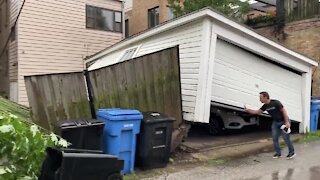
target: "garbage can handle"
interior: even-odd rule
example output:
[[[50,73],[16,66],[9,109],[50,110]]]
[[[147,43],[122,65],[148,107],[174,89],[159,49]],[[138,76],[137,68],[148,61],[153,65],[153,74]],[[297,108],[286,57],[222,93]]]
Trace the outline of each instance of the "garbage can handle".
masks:
[[[151,116],[156,117],[156,116],[160,116],[160,113],[151,113]]]

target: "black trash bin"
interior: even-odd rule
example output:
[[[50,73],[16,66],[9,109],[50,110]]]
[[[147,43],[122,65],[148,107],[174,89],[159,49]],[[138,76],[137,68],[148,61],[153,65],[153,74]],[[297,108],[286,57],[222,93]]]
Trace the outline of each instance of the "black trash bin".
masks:
[[[83,119],[81,120],[72,120],[62,121],[58,122],[56,127],[55,128],[55,133],[59,135],[66,140],[72,144],[69,148],[78,149],[99,150],[101,150],[101,140],[104,126],[104,122],[94,119]]]
[[[141,124],[140,134],[138,134],[137,141],[136,164],[140,169],[144,170],[148,169],[165,167],[169,161],[172,135],[173,123],[175,119],[160,113],[148,112],[143,112],[143,120]]]
[[[55,149],[51,148],[47,148],[47,155],[42,165],[41,173],[38,180],[122,180],[122,176],[119,172],[123,169],[124,161],[119,159],[115,156],[104,154],[100,151],[96,151],[73,149],[67,149],[62,151]]]

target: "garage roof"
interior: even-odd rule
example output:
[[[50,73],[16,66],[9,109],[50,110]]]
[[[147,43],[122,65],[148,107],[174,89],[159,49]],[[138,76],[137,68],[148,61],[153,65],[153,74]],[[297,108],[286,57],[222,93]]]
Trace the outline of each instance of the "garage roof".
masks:
[[[297,58],[306,63],[314,66],[318,66],[318,63],[311,59],[305,56],[287,48],[259,34],[249,27],[234,21],[222,14],[216,11],[211,8],[205,8],[194,12],[180,17],[166,22],[159,25],[155,27],[142,32],[129,38],[123,40],[85,59],[85,63],[91,63],[108,54],[114,51],[127,46],[135,42],[174,28],[197,20],[205,17],[209,17],[219,21],[234,28],[240,32],[238,33],[244,33],[254,38],[259,41],[266,43],[272,47],[277,49],[296,58]]]

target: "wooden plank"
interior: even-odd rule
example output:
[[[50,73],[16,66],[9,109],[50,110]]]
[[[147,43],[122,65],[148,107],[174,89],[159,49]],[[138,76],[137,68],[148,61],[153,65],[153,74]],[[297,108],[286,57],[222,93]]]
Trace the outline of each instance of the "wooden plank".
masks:
[[[152,54],[148,56],[145,56],[144,59],[144,67],[146,78],[146,86],[148,105],[149,105],[148,110],[151,111],[156,111],[158,106],[157,105],[157,100],[155,94],[155,90],[154,75],[155,77],[154,72],[152,66],[153,66],[152,61]]]
[[[163,112],[169,116],[173,116],[171,117],[177,118],[175,115],[175,111],[176,107],[174,107],[174,105],[172,101],[172,99],[174,95],[171,90],[171,85],[170,81],[172,80],[170,75],[171,69],[170,62],[175,60],[168,57],[168,54],[171,54],[167,51],[163,52],[161,58],[162,59],[161,66],[163,70],[164,76],[164,80],[163,78],[164,84],[163,82],[164,105],[165,111]]]
[[[141,58],[135,59],[134,64],[134,69],[135,67],[137,85],[138,97],[138,109],[142,111],[147,111],[149,106],[149,102],[147,99],[147,93],[146,80],[146,76],[144,66],[144,61],[143,57],[139,57]]]
[[[161,58],[164,58],[163,60],[165,61],[165,57],[162,57],[162,54],[166,51],[162,51],[162,52],[152,54],[149,61],[150,63],[150,68],[152,68],[153,75],[154,89],[154,96],[155,110],[162,113],[166,113],[164,111],[163,88],[163,84],[164,82],[162,80],[164,75],[162,71],[161,62]]]
[[[171,85],[172,83],[172,91],[174,95],[172,99],[172,101],[174,104],[176,108],[175,114],[176,120],[176,121],[174,124],[174,128],[178,128],[180,124],[182,121],[182,115],[181,94],[180,72],[179,63],[178,52],[178,48],[176,47],[175,49],[171,51],[170,56],[171,54],[171,59],[175,59],[172,61],[170,61],[170,65],[171,63],[173,73],[171,78],[173,79]]]
[[[139,101],[138,96],[139,92],[137,87],[136,72],[134,68],[134,61],[136,60],[132,60],[125,63],[124,62],[124,67],[126,76],[127,86],[128,104],[128,108],[132,108],[139,109]]]
[[[109,94],[111,95],[111,99],[112,107],[120,107],[120,101],[119,88],[117,82],[117,76],[116,71],[117,73],[117,67],[115,66],[111,66],[107,71],[109,77],[110,77],[109,81],[109,85],[111,85]]]
[[[126,75],[125,75],[123,63],[122,63],[115,66],[114,67],[116,87],[118,88],[117,93],[118,91],[118,98],[119,106],[117,107],[124,108],[128,108],[128,97],[126,93],[126,88],[127,84],[126,79]]]

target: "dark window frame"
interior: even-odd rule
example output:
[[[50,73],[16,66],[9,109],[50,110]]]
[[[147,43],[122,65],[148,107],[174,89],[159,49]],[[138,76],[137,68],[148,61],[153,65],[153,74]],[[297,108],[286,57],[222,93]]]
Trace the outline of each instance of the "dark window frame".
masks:
[[[151,28],[156,26],[160,24],[160,10],[159,6],[156,6],[156,7],[149,9],[148,10],[148,28]]]
[[[103,8],[89,5],[86,5],[86,28],[89,29],[99,30],[111,32],[121,33],[123,32],[122,21],[122,13],[123,12],[110,9]],[[107,29],[104,23],[104,27],[99,26],[98,21],[103,22],[104,17],[100,15],[100,16],[97,14],[102,14],[103,11],[111,12],[113,16],[112,17],[113,20],[112,25],[113,29]],[[116,14],[119,13],[120,17],[120,22],[117,22],[116,19]],[[88,24],[89,20],[93,21],[92,22],[92,24]],[[92,11],[92,15],[90,14],[89,13],[90,8]],[[116,29],[116,27],[119,27],[119,30]]]

